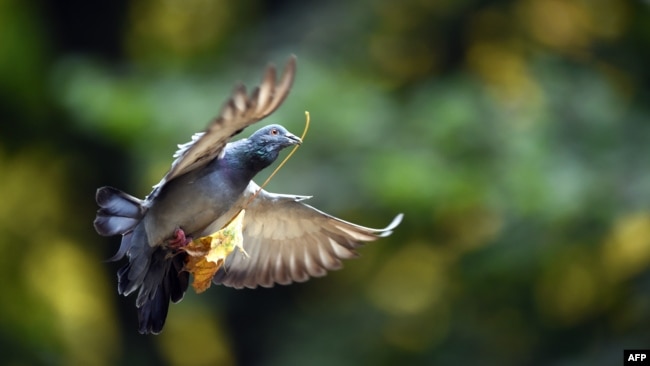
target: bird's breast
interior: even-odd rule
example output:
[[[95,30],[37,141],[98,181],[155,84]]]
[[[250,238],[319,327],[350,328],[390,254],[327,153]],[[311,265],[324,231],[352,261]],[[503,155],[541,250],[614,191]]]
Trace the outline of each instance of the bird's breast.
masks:
[[[171,237],[177,228],[183,229],[187,235],[195,236],[216,220],[226,213],[239,198],[247,185],[248,181],[243,182],[237,179],[233,179],[231,172],[224,169],[217,169],[210,171],[199,172],[180,177],[168,183],[153,203],[145,218],[146,231],[152,246],[160,245],[163,241]]]

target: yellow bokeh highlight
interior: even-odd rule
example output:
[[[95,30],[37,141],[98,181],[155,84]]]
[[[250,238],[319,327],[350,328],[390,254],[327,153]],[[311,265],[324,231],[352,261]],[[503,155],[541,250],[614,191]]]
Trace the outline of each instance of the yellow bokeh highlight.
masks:
[[[383,266],[372,280],[368,288],[368,296],[373,304],[380,309],[392,315],[403,315],[416,314],[425,311],[434,304],[440,301],[446,287],[445,271],[446,267],[443,256],[431,247],[420,243],[414,243],[402,248],[385,262]]]
[[[536,286],[537,305],[541,313],[550,324],[564,326],[575,325],[595,314],[604,304],[607,300],[606,292],[598,263],[593,257],[592,253],[581,247],[570,247],[569,249],[556,255],[552,261],[548,263]]]
[[[440,227],[444,236],[447,237],[446,244],[449,247],[450,253],[454,253],[459,256],[483,247],[488,244],[493,240],[501,233],[504,224],[501,214],[480,206],[458,207],[457,208],[451,207],[440,214],[435,216],[433,221]]]
[[[133,2],[130,9],[126,43],[130,54],[137,59],[154,59],[164,54],[163,59],[173,56],[177,56],[181,58],[191,57],[204,52],[212,52],[215,46],[228,36],[228,30],[235,20],[235,16],[232,2],[216,0],[167,0],[163,1],[139,0]]]
[[[614,281],[625,280],[643,271],[647,270],[650,265],[650,213],[646,212],[641,212],[627,215],[621,218],[615,223],[613,228],[605,240],[601,250],[601,254],[603,269],[603,273],[609,280]]]
[[[382,337],[391,345],[410,352],[424,352],[438,344],[448,335],[450,322],[449,306],[449,302],[440,302],[424,313],[413,316],[399,316],[389,319],[382,329]]]
[[[107,288],[101,269],[102,263],[78,249],[79,245],[64,239],[45,236],[38,241],[43,245],[34,247],[27,256],[23,264],[23,275],[27,280],[27,284],[42,302],[42,306],[48,308],[54,317],[52,323],[55,331],[64,347],[64,353],[61,357],[65,360],[64,364],[77,365],[111,365],[119,354],[117,338],[116,317],[109,298],[113,292]]]
[[[469,47],[467,59],[468,67],[478,75],[486,84],[494,96],[504,104],[511,107],[538,107],[543,101],[543,95],[536,81],[528,69],[528,61],[516,45],[507,42],[489,41],[476,41]]]
[[[518,3],[517,14],[523,26],[533,38],[545,46],[564,53],[576,55],[587,55],[583,51],[598,39],[612,40],[619,36],[623,31],[627,23],[628,11],[625,2],[616,0],[584,1],[574,0],[570,1],[564,0],[530,0]]]
[[[519,12],[522,22],[527,27],[534,38],[545,45],[555,48],[563,49],[582,48],[588,45],[591,37],[589,31],[591,19],[585,6],[578,1],[554,0],[533,0],[520,3]]]
[[[406,1],[407,5],[390,2],[377,2],[372,5],[372,10],[380,21],[377,22],[377,30],[369,35],[368,46],[368,53],[373,63],[377,65],[382,73],[397,84],[417,79],[432,72],[438,65],[440,57],[436,53],[431,41],[412,36],[413,33],[418,32],[417,26],[426,19],[430,13],[425,4],[421,4],[417,1]]]
[[[101,261],[89,251],[76,239],[72,239],[73,230],[68,228],[79,225],[91,225],[91,221],[78,221],[77,213],[68,201],[67,185],[70,169],[68,160],[56,156],[46,149],[34,148],[16,152],[11,155],[0,153],[0,170],[3,174],[0,183],[0,196],[2,200],[0,207],[0,255],[0,285],[12,294],[0,307],[1,313],[0,320],[8,333],[42,349],[47,349],[51,354],[41,356],[57,363],[98,365],[113,364],[120,354],[116,322],[116,315],[112,304],[113,288],[109,289]]]
[[[392,256],[384,260],[383,265],[367,287],[367,295],[371,303],[389,316],[382,328],[382,337],[389,344],[409,352],[423,352],[444,339],[449,331],[449,303],[445,297],[448,292],[448,281],[447,274],[450,265],[451,255],[428,244],[416,242],[404,246]]]
[[[164,331],[155,339],[159,342],[160,350],[170,365],[217,365],[226,366],[235,364],[228,338],[215,315],[215,311],[210,311],[200,304],[187,300],[171,308],[172,316],[168,316]]]
[[[65,165],[62,160],[48,155],[47,151],[26,151],[7,158],[0,148],[0,197],[2,197],[2,204],[0,204],[0,229],[5,229],[9,231],[18,231],[22,228],[35,228],[45,224],[58,225],[63,218],[60,213],[63,204],[59,190],[65,169]]]

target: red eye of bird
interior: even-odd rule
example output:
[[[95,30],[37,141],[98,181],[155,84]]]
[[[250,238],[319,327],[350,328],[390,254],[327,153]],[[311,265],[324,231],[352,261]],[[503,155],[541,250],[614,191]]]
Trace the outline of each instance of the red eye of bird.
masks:
[[[270,131],[271,135],[278,135],[278,131],[277,129],[273,129]]]

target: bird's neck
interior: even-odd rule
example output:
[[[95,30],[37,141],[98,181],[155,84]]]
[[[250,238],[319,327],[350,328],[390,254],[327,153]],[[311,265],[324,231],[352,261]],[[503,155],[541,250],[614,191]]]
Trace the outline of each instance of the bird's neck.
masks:
[[[250,140],[244,139],[233,143],[229,145],[224,157],[232,168],[241,170],[247,173],[251,179],[258,173],[273,163],[277,159],[278,153],[277,151],[265,149],[265,146],[257,145],[250,142]]]

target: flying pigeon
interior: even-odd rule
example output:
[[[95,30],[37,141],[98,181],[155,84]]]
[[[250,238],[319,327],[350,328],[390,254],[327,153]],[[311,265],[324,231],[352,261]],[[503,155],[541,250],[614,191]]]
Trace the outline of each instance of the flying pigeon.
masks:
[[[302,202],[310,197],[269,193],[263,189],[247,203],[260,187],[252,181],[256,174],[274,162],[283,148],[302,143],[301,139],[276,124],[263,127],[247,138],[228,143],[230,139],[249,126],[273,113],[283,102],[291,89],[296,69],[296,59],[291,57],[280,79],[276,83],[276,70],[272,65],[268,67],[260,85],[249,94],[243,85],[237,86],[219,114],[203,132],[195,134],[190,142],[180,145],[170,169],[143,201],[112,187],[102,187],[97,190],[96,199],[99,208],[94,223],[95,230],[102,236],[122,235],[121,246],[112,260],[118,261],[126,256],[129,262],[118,271],[118,293],[125,296],[137,292],[136,304],[139,321],[139,333],[156,335],[162,331],[168,312],[169,302],[179,302],[188,288],[189,274],[185,268],[186,252],[180,250],[192,240],[219,231],[246,204],[242,235],[244,248],[248,256],[230,254],[213,279],[213,283],[238,288],[272,287],[275,283],[284,285],[326,275],[326,271],[341,268],[341,260],[357,256],[356,248],[366,242],[390,235],[403,218],[401,213],[384,229],[367,228],[344,221],[313,208]]]

